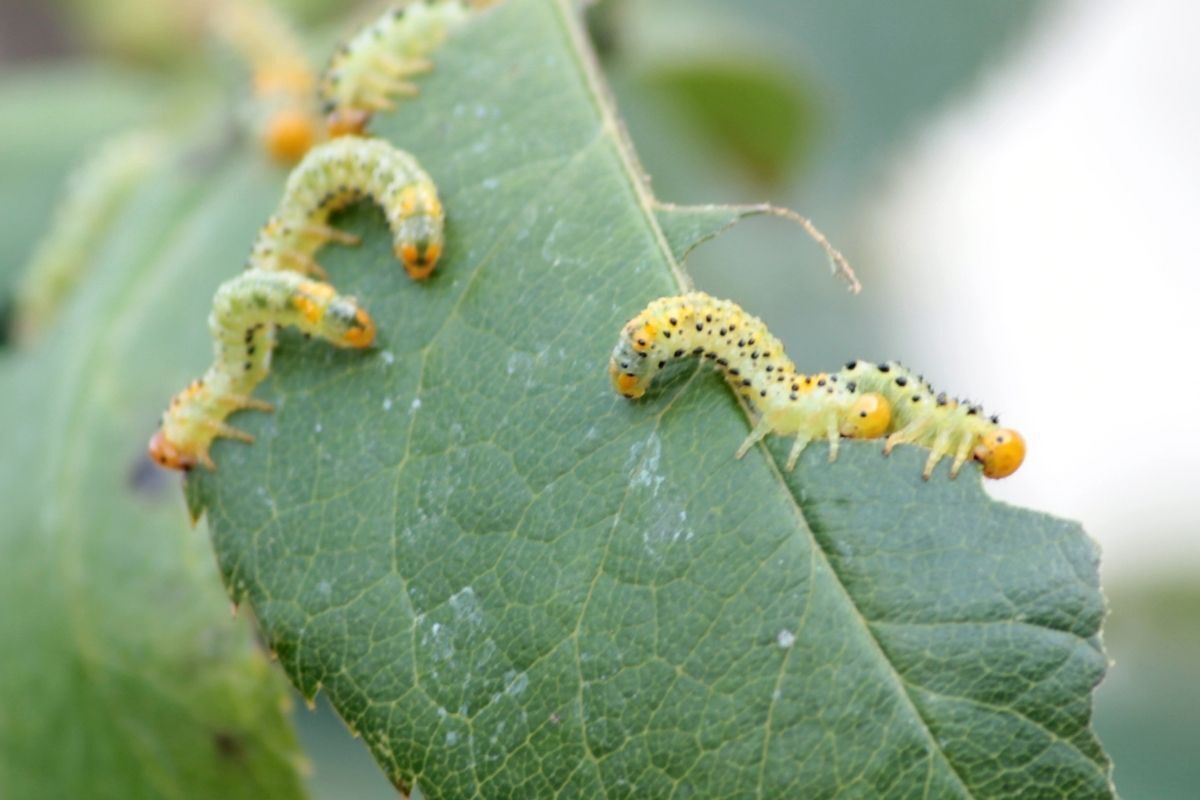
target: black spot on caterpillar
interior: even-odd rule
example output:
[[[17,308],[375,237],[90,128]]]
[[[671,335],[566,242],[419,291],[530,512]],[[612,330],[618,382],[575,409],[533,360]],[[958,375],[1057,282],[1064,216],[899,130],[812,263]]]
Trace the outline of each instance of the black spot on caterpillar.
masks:
[[[293,270],[323,276],[312,255],[329,240],[354,245],[358,239],[328,226],[328,215],[357,199],[369,197],[383,209],[393,235],[394,252],[412,278],[422,280],[431,274],[443,250],[444,211],[433,182],[414,157],[383,140],[346,136],[325,143],[311,150],[289,176],[279,208],[260,232],[249,259],[249,267],[268,270]]]
[[[307,334],[327,340],[338,347],[365,348],[374,342],[375,328],[373,320],[353,299],[338,295],[332,286],[291,272],[251,269],[221,285],[215,295],[209,325],[214,342],[214,362],[203,376],[178,394],[171,402],[149,444],[150,457],[163,467],[186,470],[198,465],[216,468],[208,454],[212,441],[219,436],[253,442],[253,437],[225,423],[226,417],[240,409],[272,410],[270,405],[251,396],[254,389],[268,373],[277,326],[294,326]]]
[[[759,420],[736,453],[739,459],[756,443],[770,433],[797,437],[786,465],[790,471],[809,440],[825,437],[830,443],[830,460],[836,460],[838,437],[875,438],[888,434],[885,454],[900,442],[916,444],[931,449],[923,474],[927,479],[940,459],[953,455],[952,478],[969,457],[981,461],[986,477],[1001,478],[1013,473],[1023,461],[1025,445],[1021,435],[984,416],[981,409],[937,394],[929,384],[894,361],[877,365],[862,361],[851,362],[839,374],[800,375],[779,342],[758,318],[748,315],[737,305],[699,292],[657,299],[625,325],[611,357],[609,370],[616,391],[631,399],[642,396],[659,370],[671,359],[710,354],[731,385],[759,415]]]

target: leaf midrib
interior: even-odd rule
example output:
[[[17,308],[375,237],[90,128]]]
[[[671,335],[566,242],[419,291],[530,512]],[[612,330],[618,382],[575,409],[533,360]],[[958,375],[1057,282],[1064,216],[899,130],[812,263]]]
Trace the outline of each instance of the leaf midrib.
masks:
[[[640,176],[644,174],[637,161],[631,144],[617,120],[610,101],[603,89],[591,48],[585,43],[576,12],[570,8],[569,0],[556,0],[555,6],[560,24],[572,45],[571,50],[584,80],[588,95],[602,120],[602,131],[610,134],[623,168],[623,172],[637,197],[647,227],[653,232],[655,240],[681,292],[691,290],[691,281],[675,258],[653,211],[655,202]],[[824,563],[879,660],[886,666],[886,673],[928,742],[931,751],[938,755],[966,797],[973,797],[964,780],[936,739],[928,721],[920,711],[906,686],[902,675],[888,657],[847,587],[842,576],[833,566],[828,554],[814,535],[801,501],[791,490],[776,460],[761,441],[755,449],[764,454],[765,460],[800,524],[807,533],[812,550]],[[766,760],[765,753],[772,733],[768,724],[764,729],[764,754],[758,793],[762,795]],[[749,419],[749,410],[740,396],[739,403]],[[784,671],[789,659],[781,659],[780,674]],[[768,719],[777,701],[773,698],[769,704]],[[934,767],[930,761],[930,775]]]

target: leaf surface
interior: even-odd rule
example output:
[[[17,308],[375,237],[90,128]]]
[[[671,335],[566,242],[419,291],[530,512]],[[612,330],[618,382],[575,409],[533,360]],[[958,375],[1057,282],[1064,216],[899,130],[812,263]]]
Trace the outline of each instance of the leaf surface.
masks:
[[[307,696],[323,690],[399,787],[418,783],[426,797],[1108,797],[1108,762],[1090,729],[1091,690],[1104,674],[1096,550],[1077,525],[990,502],[974,468],[952,483],[942,468],[929,483],[919,479],[923,453],[907,448],[885,461],[877,443],[850,444],[833,466],[814,445],[793,474],[781,473],[785,442],[733,459],[748,422],[718,376],[692,366],[671,370],[636,404],[614,395],[606,373],[607,356],[622,323],[656,296],[676,293],[684,280],[676,257],[742,214],[737,209],[665,216],[643,187],[567,1],[508,0],[447,43],[417,98],[372,123],[374,132],[415,153],[438,183],[449,214],[446,255],[432,281],[414,285],[393,260],[381,213],[356,206],[336,221],[365,239],[360,249],[327,248],[321,259],[338,288],[361,298],[381,326],[377,349],[353,354],[285,334],[260,394],[277,412],[240,414],[235,423],[259,436],[254,446],[222,440],[212,452],[221,469],[188,479],[190,502],[207,512],[223,574],[236,599],[250,602],[287,674]]]

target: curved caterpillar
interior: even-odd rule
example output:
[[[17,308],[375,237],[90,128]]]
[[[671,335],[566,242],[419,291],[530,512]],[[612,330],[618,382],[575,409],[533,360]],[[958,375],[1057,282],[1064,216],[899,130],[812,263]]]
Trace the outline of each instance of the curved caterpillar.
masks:
[[[608,366],[616,391],[633,400],[642,396],[658,371],[670,360],[696,355],[714,361],[731,385],[760,415],[759,421],[735,454],[739,458],[769,433],[796,436],[787,464],[790,470],[809,441],[825,437],[830,443],[830,461],[837,458],[839,437],[876,438],[888,428],[891,416],[890,404],[881,394],[858,391],[853,384],[828,375],[805,376],[798,372],[782,346],[759,319],[745,313],[739,306],[698,292],[655,300],[624,327]]]
[[[51,320],[66,297],[79,280],[101,235],[111,223],[124,202],[144,176],[162,161],[166,147],[163,138],[158,133],[139,131],[122,135],[103,145],[97,154],[83,164],[69,177],[66,197],[56,212],[49,230],[31,257],[16,291],[16,331],[19,338],[28,341],[35,337]]]
[[[877,365],[854,361],[838,374],[800,375],[778,341],[758,318],[748,315],[738,305],[697,292],[656,300],[626,324],[610,359],[609,372],[616,390],[628,398],[639,398],[669,360],[697,355],[713,361],[733,387],[759,415],[758,421],[735,455],[740,459],[753,445],[770,433],[797,437],[786,463],[790,471],[809,440],[825,437],[830,442],[830,462],[837,458],[839,435],[851,438],[876,438],[888,433],[885,455],[898,443],[914,443],[931,449],[923,474],[927,479],[940,459],[953,454],[952,478],[970,456],[982,463],[984,475],[994,478],[1007,477],[1019,467],[1024,457],[1024,441],[1016,431],[1000,428],[996,419],[985,417],[979,407],[949,399],[896,363]]]
[[[255,387],[265,378],[269,370],[276,326],[294,326],[306,333],[326,340],[339,347],[364,348],[374,343],[375,325],[370,316],[351,298],[338,295],[331,285],[307,279],[295,273],[250,269],[218,287],[208,325],[214,340],[214,361],[205,374],[173,398],[149,444],[149,454],[160,466],[188,471],[197,465],[216,469],[208,453],[213,439],[223,437],[252,442],[254,437],[224,422],[232,412],[243,409],[272,410],[271,405],[251,396]]]
[[[248,267],[269,270],[296,270],[320,276],[323,272],[312,256],[327,241],[356,245],[359,239],[327,225],[329,214],[362,197],[369,197],[383,208],[393,235],[394,251],[411,277],[420,281],[431,274],[443,250],[444,211],[433,182],[411,155],[382,140],[347,136],[331,140],[311,150],[289,176],[279,208],[260,232],[249,259]]]
[[[433,66],[427,57],[440,46],[452,30],[468,19],[471,10],[460,0],[445,0],[430,2],[418,0],[406,6],[392,9],[354,34],[336,50],[320,78],[319,92],[331,136],[362,133],[374,112],[394,109],[393,97],[416,95],[418,88],[406,79],[430,70]]]
[[[251,67],[255,98],[254,123],[266,152],[278,161],[291,164],[297,161],[324,135],[315,94],[316,76],[294,31],[284,18],[269,3],[252,0],[226,0],[219,3],[213,17],[213,27]]]

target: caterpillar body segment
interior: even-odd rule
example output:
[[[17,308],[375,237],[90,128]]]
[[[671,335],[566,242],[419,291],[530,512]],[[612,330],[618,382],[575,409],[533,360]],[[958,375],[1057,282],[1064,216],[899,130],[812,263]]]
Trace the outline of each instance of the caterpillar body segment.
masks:
[[[922,377],[894,361],[878,364],[862,361],[851,361],[841,373],[867,390],[879,392],[889,399],[894,410],[894,422],[884,450],[889,453],[897,444],[910,443],[930,449],[923,475],[928,478],[941,459],[952,455],[951,477],[955,477],[969,458],[982,463],[984,476],[1001,479],[1015,472],[1024,460],[1025,441],[1017,431],[1000,427],[998,417],[985,415],[981,406],[952,398],[937,391]]]
[[[270,405],[251,396],[253,391],[269,372],[277,326],[292,326],[340,347],[365,348],[375,340],[374,320],[352,299],[340,295],[329,285],[292,272],[251,269],[223,284],[216,292],[208,324],[214,341],[214,361],[204,375],[174,397],[148,447],[154,461],[167,468],[188,470],[198,465],[214,469],[209,453],[213,439],[223,437],[252,441],[252,437],[224,422],[231,413],[243,409],[270,410]]]
[[[416,95],[418,89],[409,79],[432,68],[429,57],[444,41],[452,30],[466,22],[472,12],[466,3],[456,0],[418,0],[405,6],[392,9],[361,29],[338,47],[321,76],[319,90],[330,136],[363,132],[373,113],[394,109],[396,97]]]
[[[443,250],[444,210],[433,182],[414,157],[383,140],[346,136],[326,142],[311,150],[289,176],[279,208],[260,232],[249,259],[249,267],[267,270],[292,270],[318,275],[324,274],[314,259],[315,252],[328,241],[356,244],[358,239],[328,226],[329,215],[357,199],[370,198],[383,209],[393,236],[393,250],[411,277],[420,281],[431,274]]]
[[[883,434],[890,422],[890,405],[882,395],[862,391],[833,375],[804,375],[798,372],[777,338],[770,333],[762,321],[744,312],[738,305],[697,292],[656,300],[624,327],[610,361],[609,370],[615,389],[628,398],[641,398],[656,374],[671,360],[695,356],[714,362],[734,389],[758,415],[758,421],[735,455],[739,458],[769,433],[796,437],[788,459],[788,468],[792,469],[805,446],[816,438],[830,442],[830,461],[837,459],[839,437],[874,438]]]

